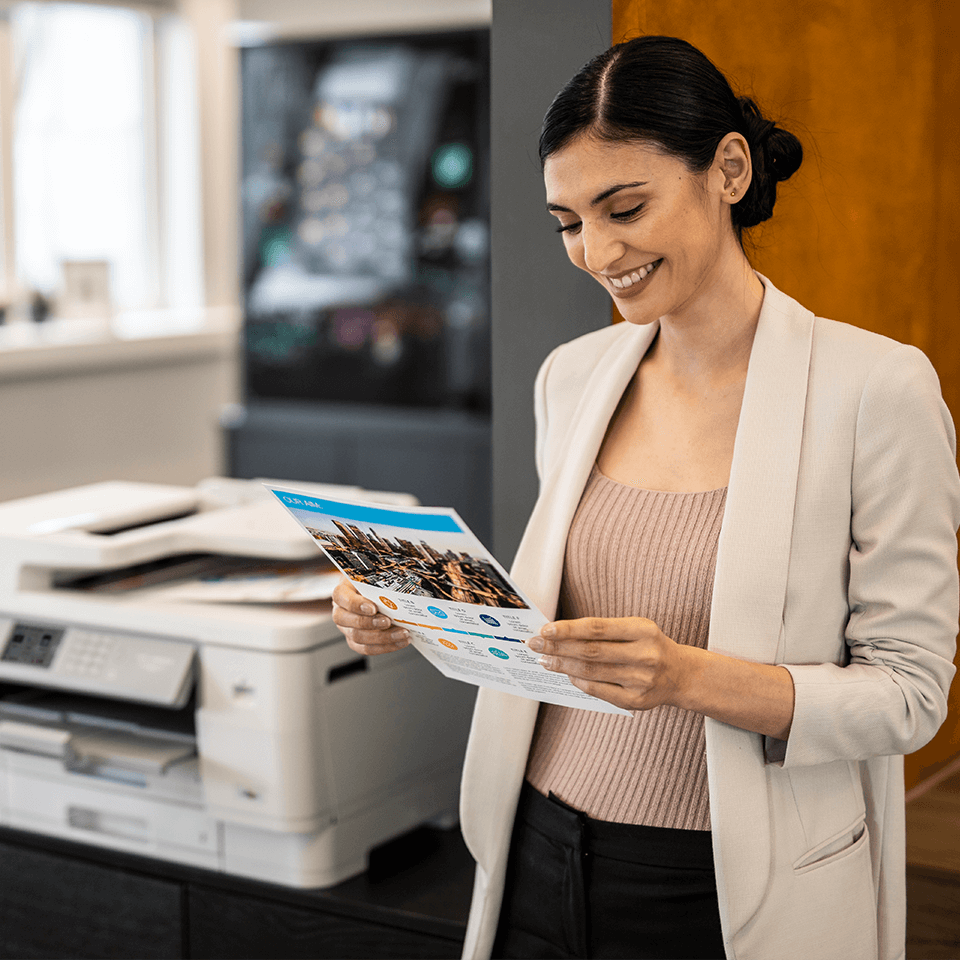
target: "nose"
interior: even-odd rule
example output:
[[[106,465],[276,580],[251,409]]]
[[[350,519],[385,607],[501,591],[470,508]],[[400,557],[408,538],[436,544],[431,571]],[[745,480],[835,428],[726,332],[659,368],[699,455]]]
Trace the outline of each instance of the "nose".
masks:
[[[602,273],[623,256],[625,249],[624,244],[613,236],[601,226],[596,226],[584,224],[581,229],[582,254],[585,267],[592,273]]]

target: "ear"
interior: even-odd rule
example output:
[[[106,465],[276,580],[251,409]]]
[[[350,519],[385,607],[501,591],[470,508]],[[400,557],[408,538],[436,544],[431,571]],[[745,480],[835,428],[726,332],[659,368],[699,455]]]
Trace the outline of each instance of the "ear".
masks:
[[[743,135],[735,132],[730,132],[719,143],[715,154],[714,167],[717,182],[722,184],[722,201],[732,204],[737,202],[742,198],[750,184],[752,177],[752,167],[750,151]]]

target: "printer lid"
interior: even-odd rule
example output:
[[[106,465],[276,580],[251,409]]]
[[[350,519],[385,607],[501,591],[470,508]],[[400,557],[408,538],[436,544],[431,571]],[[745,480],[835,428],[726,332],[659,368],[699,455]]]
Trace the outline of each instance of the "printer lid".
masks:
[[[247,502],[224,502],[202,486],[193,488],[121,481],[88,485],[0,504],[0,548],[9,562],[48,568],[102,570],[129,566],[161,557],[192,553],[209,553],[291,560],[316,556],[317,549],[309,536],[258,490]]]

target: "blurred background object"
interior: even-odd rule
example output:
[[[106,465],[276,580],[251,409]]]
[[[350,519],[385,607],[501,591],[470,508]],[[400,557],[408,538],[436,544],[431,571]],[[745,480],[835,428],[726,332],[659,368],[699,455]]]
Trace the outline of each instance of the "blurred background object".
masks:
[[[489,110],[488,87],[489,42],[486,30],[265,42],[247,30],[241,56],[241,173],[244,309],[244,402],[225,417],[232,475],[244,477],[280,473],[296,479],[407,489],[425,503],[454,505],[482,539],[490,534]]]

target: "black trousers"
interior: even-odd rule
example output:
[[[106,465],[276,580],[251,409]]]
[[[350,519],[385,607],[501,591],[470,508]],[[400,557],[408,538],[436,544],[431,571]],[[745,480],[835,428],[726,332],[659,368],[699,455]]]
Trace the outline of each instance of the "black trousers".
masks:
[[[592,820],[551,795],[548,800],[525,782],[514,829],[503,904],[493,952],[494,958],[631,958],[635,960],[723,960],[724,956],[710,833],[705,831],[669,829]]]

